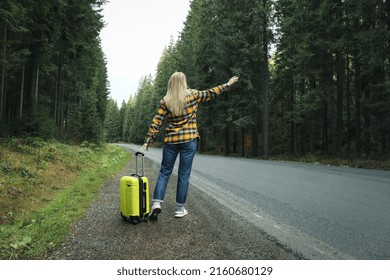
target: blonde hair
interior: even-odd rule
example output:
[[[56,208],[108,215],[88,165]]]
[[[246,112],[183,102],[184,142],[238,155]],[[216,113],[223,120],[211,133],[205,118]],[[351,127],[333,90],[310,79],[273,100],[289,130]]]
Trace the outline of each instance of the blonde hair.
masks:
[[[181,72],[174,72],[171,76],[168,82],[167,93],[164,99],[167,106],[170,111],[176,116],[180,116],[184,114],[184,110],[186,102],[187,89],[187,85],[186,78],[185,74]]]

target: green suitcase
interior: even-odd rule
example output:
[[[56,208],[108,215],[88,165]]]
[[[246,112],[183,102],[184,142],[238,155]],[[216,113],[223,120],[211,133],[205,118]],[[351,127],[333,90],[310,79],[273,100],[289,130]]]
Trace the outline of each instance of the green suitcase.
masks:
[[[132,174],[129,176],[123,176],[120,180],[120,212],[123,220],[129,222],[133,224],[137,224],[141,221],[147,221],[150,213],[150,204],[149,185],[147,177],[144,176],[144,154],[137,151],[136,156],[136,173]],[[138,174],[138,156],[142,154],[142,174]]]

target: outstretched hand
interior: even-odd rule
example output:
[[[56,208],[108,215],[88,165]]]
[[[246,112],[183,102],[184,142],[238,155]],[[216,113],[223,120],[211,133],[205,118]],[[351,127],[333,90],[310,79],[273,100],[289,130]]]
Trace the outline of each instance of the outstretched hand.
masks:
[[[147,151],[148,144],[144,143],[146,144],[143,144],[143,145],[139,151],[140,152],[144,154],[145,152],[146,151]]]
[[[229,85],[227,86],[230,86],[237,82],[239,78],[236,76],[234,76],[231,78],[230,79],[227,84]]]

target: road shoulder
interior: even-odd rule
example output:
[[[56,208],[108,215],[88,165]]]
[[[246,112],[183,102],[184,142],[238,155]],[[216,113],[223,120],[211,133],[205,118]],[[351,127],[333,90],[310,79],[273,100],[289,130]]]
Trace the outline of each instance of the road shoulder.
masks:
[[[190,214],[181,219],[174,218],[176,186],[177,176],[173,174],[167,189],[166,200],[163,206],[163,210],[157,222],[151,221],[134,225],[122,221],[119,211],[119,180],[122,176],[130,174],[135,169],[135,161],[134,156],[126,168],[112,179],[102,190],[83,218],[74,224],[69,235],[64,243],[60,245],[58,249],[50,254],[46,259],[67,259],[78,260],[93,259],[110,260],[121,259],[146,260],[155,259],[159,260],[168,259],[186,260],[193,259],[210,259],[245,260],[254,259],[273,260],[300,259],[297,255],[277,242],[253,225],[226,208],[213,199],[194,187],[190,185],[187,207]],[[159,165],[145,158],[145,174],[148,178],[150,183],[150,192],[153,193],[155,181],[157,180]]]

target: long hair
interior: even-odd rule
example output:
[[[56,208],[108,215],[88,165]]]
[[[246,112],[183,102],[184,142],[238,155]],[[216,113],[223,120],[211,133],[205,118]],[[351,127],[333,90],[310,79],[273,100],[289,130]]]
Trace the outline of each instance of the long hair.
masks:
[[[187,85],[186,78],[185,74],[181,72],[174,72],[171,76],[168,82],[167,92],[164,98],[166,104],[169,109],[175,116],[179,116],[183,115],[186,102],[187,89]]]

